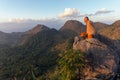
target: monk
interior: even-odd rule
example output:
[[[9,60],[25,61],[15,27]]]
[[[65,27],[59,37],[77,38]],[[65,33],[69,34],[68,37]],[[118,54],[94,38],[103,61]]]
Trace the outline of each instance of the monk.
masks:
[[[92,20],[91,22],[87,16],[86,18],[85,16],[84,21],[86,24],[86,32],[81,33],[80,36],[85,39],[88,38],[94,38],[94,37],[96,33],[96,31],[92,22]]]

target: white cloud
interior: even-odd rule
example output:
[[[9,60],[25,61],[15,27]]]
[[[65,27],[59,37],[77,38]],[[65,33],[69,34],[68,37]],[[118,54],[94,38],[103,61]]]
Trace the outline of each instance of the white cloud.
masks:
[[[59,29],[64,23],[64,21],[60,19],[52,18],[46,18],[37,20],[31,19],[23,19],[19,18],[21,19],[17,18],[19,19],[11,19],[7,21],[9,22],[1,22],[0,25],[0,31],[11,33],[9,32],[23,32],[28,30],[34,27],[38,24],[40,24],[48,26],[50,28],[54,28]]]
[[[11,18],[13,19],[8,19],[7,23],[8,22],[13,23],[23,23],[31,21],[38,21],[34,19],[30,19],[20,18]]]
[[[97,11],[96,11],[94,15],[104,14],[114,12],[114,10],[108,10],[104,8],[101,9]]]
[[[104,8],[92,13],[87,13],[89,14],[85,13],[80,13],[80,10],[73,8],[65,8],[64,12],[59,14],[59,15],[55,17],[57,18],[49,18],[33,19],[18,18],[14,19],[9,19],[8,22],[3,22],[5,23],[1,22],[0,25],[0,31],[7,32],[21,32],[26,31],[34,27],[38,24],[42,24],[47,26],[51,28],[55,28],[57,29],[61,28],[61,27],[65,22],[66,21],[70,19],[73,19],[78,20],[82,22],[83,20],[82,18],[86,16],[93,18],[92,20],[97,21],[101,21],[99,20],[107,22],[106,21],[102,19],[106,19],[104,15],[99,16],[100,14],[104,14],[111,13],[114,11],[112,10],[108,10]]]
[[[60,18],[71,17],[75,17],[79,15],[80,13],[81,12],[77,9],[73,8],[65,8],[64,12],[59,14],[58,17]]]
[[[103,8],[93,13],[85,14],[83,15],[86,16],[94,16],[98,15],[111,13],[115,11],[113,10],[108,10],[105,8]],[[82,15],[82,17],[83,17],[83,16]]]
[[[74,18],[78,18],[88,16],[94,16],[103,14],[110,13],[114,12],[114,10],[108,10],[104,8],[101,9],[95,12],[91,13],[81,13],[79,9],[71,8],[65,8],[64,12],[59,14],[58,13],[58,18],[69,18],[67,19]]]

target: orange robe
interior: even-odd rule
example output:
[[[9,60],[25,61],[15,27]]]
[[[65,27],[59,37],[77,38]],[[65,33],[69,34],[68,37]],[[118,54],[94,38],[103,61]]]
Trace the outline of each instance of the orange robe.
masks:
[[[92,22],[91,21],[87,21],[86,26],[86,32],[88,36],[88,38],[93,38],[96,33],[96,31],[94,27]]]

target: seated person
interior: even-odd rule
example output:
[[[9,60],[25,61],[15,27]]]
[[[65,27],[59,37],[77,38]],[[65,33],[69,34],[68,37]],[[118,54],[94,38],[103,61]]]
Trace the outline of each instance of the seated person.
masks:
[[[86,24],[86,32],[81,33],[80,35],[83,39],[90,38],[94,38],[94,37],[96,33],[96,31],[93,25],[92,20],[91,22],[87,16],[86,18],[85,16],[84,21]]]

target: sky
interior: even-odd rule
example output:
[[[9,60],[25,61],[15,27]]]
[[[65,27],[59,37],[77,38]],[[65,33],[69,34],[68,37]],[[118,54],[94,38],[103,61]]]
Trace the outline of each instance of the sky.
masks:
[[[73,20],[77,20],[81,22],[83,22],[83,18],[86,16],[88,16],[92,21],[97,22],[101,22],[109,24],[113,23],[115,21],[120,19],[120,8],[119,10],[120,4],[119,6],[120,0],[0,0],[0,31],[7,32],[22,32],[32,28],[36,25],[39,24],[43,24],[51,28],[55,28],[58,29],[62,26],[64,25],[65,21],[73,19]]]

